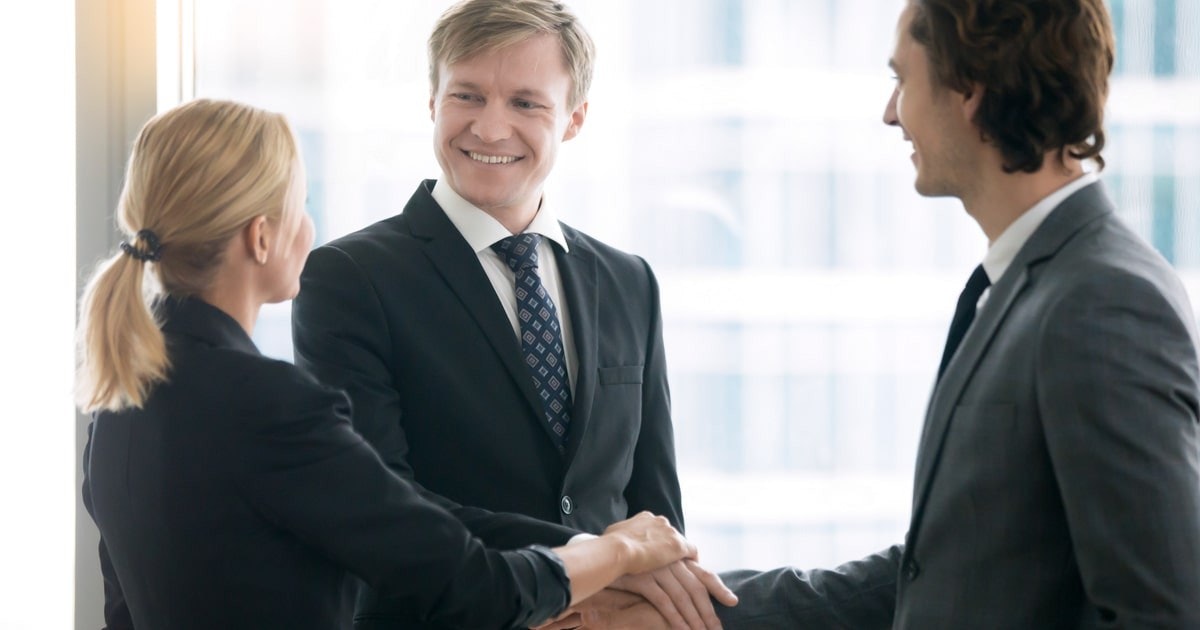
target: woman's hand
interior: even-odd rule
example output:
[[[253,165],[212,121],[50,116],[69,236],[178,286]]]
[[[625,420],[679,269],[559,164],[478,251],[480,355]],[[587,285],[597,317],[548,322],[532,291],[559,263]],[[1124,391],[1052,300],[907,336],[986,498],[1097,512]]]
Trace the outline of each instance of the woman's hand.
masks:
[[[649,512],[642,512],[628,519],[615,523],[607,528],[601,538],[612,538],[620,541],[625,552],[621,558],[623,573],[636,574],[655,570],[685,558],[696,559],[698,549],[671,526],[665,517],[653,515]]]
[[[563,563],[571,586],[571,605],[578,604],[624,575],[643,573],[661,568],[683,559],[697,559],[697,548],[686,540],[664,517],[642,512],[633,517],[609,526],[601,536],[579,541],[553,549]]]

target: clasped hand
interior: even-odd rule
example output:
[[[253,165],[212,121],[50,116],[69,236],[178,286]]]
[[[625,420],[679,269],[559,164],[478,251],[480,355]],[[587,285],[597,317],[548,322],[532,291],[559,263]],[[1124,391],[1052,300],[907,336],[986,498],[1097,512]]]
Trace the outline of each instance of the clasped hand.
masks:
[[[694,552],[691,557],[645,572],[623,576],[599,593],[573,606],[557,618],[534,630],[565,630],[575,628],[637,629],[666,628],[673,630],[719,630],[721,626],[716,614],[712,598],[726,606],[736,605],[737,597],[723,583],[717,575],[698,565]],[[616,529],[626,526],[626,521],[609,527],[605,534],[616,533]]]

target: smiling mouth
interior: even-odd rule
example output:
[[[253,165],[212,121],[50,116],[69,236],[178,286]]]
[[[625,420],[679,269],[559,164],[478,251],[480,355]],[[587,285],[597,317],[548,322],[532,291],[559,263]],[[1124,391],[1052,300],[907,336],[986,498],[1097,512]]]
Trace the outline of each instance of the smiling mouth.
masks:
[[[463,153],[473,160],[481,163],[490,164],[508,164],[523,159],[518,156],[497,156],[487,155],[470,151],[463,151]]]

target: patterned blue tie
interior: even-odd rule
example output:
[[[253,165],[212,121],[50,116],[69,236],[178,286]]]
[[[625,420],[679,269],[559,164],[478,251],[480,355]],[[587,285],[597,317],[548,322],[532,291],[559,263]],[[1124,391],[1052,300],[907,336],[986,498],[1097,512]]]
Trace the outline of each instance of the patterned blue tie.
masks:
[[[525,233],[504,238],[491,246],[496,251],[514,273],[521,342],[525,363],[531,374],[535,390],[542,402],[545,419],[551,429],[560,439],[559,448],[564,448],[570,421],[571,396],[565,361],[562,334],[555,304],[545,289],[537,272],[538,264],[537,248],[541,240],[539,234]]]

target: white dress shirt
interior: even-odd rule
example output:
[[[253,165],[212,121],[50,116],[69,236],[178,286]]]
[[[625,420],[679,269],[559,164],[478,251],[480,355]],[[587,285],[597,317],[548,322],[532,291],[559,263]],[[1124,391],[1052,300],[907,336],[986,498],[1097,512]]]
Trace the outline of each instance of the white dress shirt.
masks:
[[[991,244],[982,262],[983,267],[991,284],[997,282],[1011,265],[1018,253],[1028,240],[1054,209],[1058,207],[1063,201],[1082,188],[1098,181],[1098,175],[1094,172],[1087,172],[1048,195],[1019,217]],[[982,308],[990,293],[990,287],[981,296],[977,304],[977,309]]]
[[[489,279],[518,339],[520,332],[514,284],[514,273],[503,259],[490,247],[495,243],[512,235],[500,222],[466,200],[444,182],[444,178],[437,181],[431,195],[475,252],[484,271]],[[570,385],[573,393],[578,368],[569,308],[565,300],[562,281],[550,240],[559,244],[565,253],[569,249],[553,208],[543,193],[539,211],[524,232],[544,236],[538,247],[538,274],[557,311],[563,338],[564,353]]]

